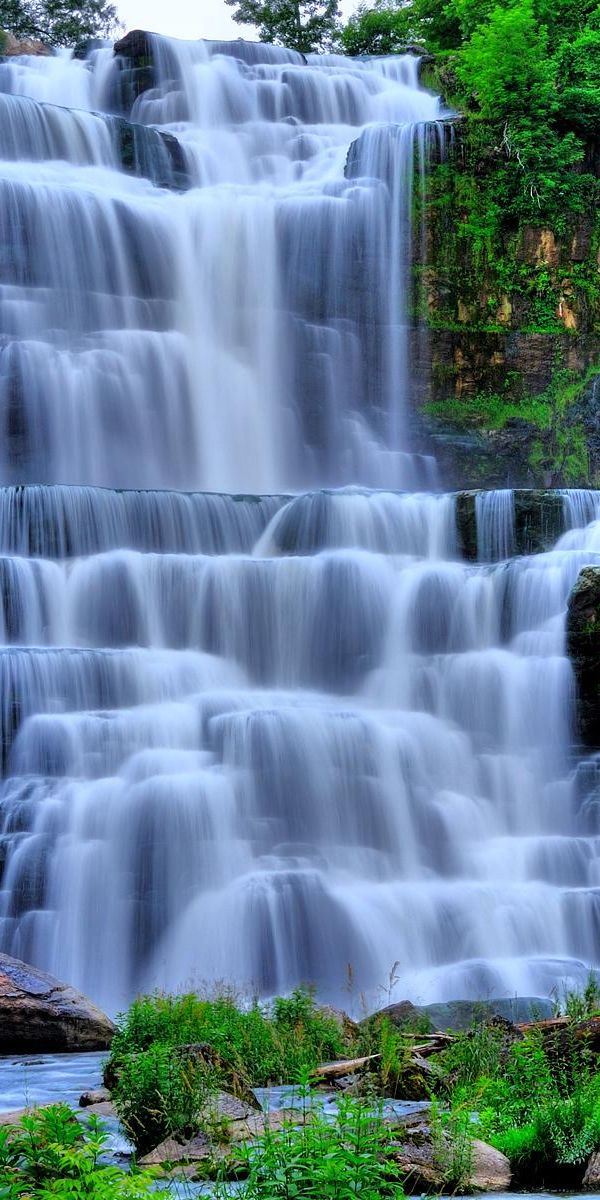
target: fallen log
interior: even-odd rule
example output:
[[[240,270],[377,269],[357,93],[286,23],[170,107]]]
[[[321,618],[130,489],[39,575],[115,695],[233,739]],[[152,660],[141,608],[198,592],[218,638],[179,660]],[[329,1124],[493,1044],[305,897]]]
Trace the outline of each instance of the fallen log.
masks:
[[[321,1064],[315,1069],[314,1074],[319,1077],[319,1081],[340,1078],[346,1075],[355,1073],[363,1069],[373,1062],[373,1064],[381,1058],[381,1054],[373,1054],[352,1059],[340,1060],[330,1063]]]

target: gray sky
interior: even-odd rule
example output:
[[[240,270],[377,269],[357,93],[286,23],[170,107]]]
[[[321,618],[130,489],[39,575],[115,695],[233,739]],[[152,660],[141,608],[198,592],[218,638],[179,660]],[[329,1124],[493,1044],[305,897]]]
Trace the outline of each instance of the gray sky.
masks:
[[[230,9],[223,0],[167,0],[116,0],[119,15],[127,30],[137,28],[190,39],[202,37],[215,38],[252,37],[251,27],[237,25],[233,22]],[[347,14],[356,7],[357,0],[344,0],[342,7]]]

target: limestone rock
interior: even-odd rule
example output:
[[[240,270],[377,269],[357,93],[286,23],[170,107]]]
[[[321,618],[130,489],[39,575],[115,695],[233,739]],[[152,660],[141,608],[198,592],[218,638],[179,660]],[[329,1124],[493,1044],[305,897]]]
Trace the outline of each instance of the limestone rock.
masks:
[[[172,1137],[168,1137],[150,1152],[138,1160],[138,1165],[142,1167],[161,1166],[167,1163],[184,1163],[197,1162],[211,1156],[212,1148],[210,1140],[205,1134],[199,1133],[193,1138],[183,1143]]]
[[[216,1116],[234,1121],[247,1119],[252,1113],[256,1111],[258,1104],[253,1105],[238,1097],[226,1092],[219,1092],[214,1102],[211,1106],[211,1110]]]
[[[232,1141],[237,1142],[243,1142],[250,1141],[262,1134],[267,1130],[275,1131],[280,1129],[289,1122],[294,1120],[298,1121],[299,1117],[298,1110],[290,1109],[278,1109],[270,1111],[250,1114],[246,1119],[233,1121],[229,1127],[229,1134]]]
[[[30,1116],[38,1111],[38,1106],[34,1106],[0,1113],[0,1127],[7,1126],[18,1125],[24,1116]],[[49,1105],[42,1105],[39,1109],[51,1107]]]
[[[27,1053],[33,1051],[44,1053],[107,1049],[110,1045],[116,1029],[109,1018],[81,993],[74,988],[37,969],[7,955],[0,953],[0,1054]]]
[[[88,1106],[77,1114],[78,1118],[84,1120],[90,1116],[97,1116],[104,1119],[112,1119],[117,1117],[117,1112],[111,1100],[94,1103]]]
[[[138,1160],[140,1166],[146,1167],[162,1166],[166,1164],[188,1164],[223,1155],[223,1145],[215,1144],[207,1133],[200,1131],[193,1137],[185,1141],[181,1141],[174,1137],[168,1137],[151,1151]],[[227,1131],[231,1142],[238,1143],[251,1141],[268,1129],[278,1130],[291,1119],[299,1116],[296,1110],[274,1110],[273,1112],[249,1113],[243,1118],[233,1120],[229,1123]]]

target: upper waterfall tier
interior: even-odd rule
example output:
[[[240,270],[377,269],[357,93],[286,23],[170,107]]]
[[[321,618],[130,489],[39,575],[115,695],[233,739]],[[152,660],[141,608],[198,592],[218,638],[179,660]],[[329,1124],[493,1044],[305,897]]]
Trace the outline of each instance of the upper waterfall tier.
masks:
[[[418,85],[418,61],[410,56],[359,63],[335,57],[305,58],[256,44],[186,43],[151,37],[152,81],[132,104],[124,154],[122,124],[99,111],[120,105],[127,73],[123,58],[97,49],[85,63],[63,56],[0,62],[0,243],[10,251],[0,256],[0,483],[56,483],[265,492],[316,485],[429,486],[435,479],[432,461],[410,454],[403,415],[407,390],[407,273],[416,130],[437,117],[440,103]],[[396,129],[391,171],[389,141],[374,138],[347,179],[345,165],[351,143],[383,121]],[[154,184],[176,182],[183,162],[191,186],[182,196]]]

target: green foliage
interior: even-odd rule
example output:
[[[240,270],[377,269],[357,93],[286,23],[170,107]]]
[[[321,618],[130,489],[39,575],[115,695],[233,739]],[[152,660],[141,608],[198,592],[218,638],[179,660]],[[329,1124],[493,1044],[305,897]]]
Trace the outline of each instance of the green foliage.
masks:
[[[425,193],[415,194],[415,221],[426,220],[437,294],[445,311],[429,311],[426,279],[419,281],[415,315],[442,329],[460,328],[458,308],[471,310],[473,327],[485,330],[516,328],[529,332],[561,333],[576,326],[564,318],[564,294],[574,298],[577,329],[591,327],[600,311],[600,286],[595,262],[598,234],[596,230],[585,263],[565,260],[579,221],[590,222],[599,209],[600,184],[591,165],[600,122],[600,4],[595,0],[432,0],[378,0],[372,5],[363,4],[341,32],[341,46],[348,53],[398,53],[415,41],[436,57],[424,67],[424,80],[465,116],[457,133],[457,150],[430,165]],[[538,263],[519,253],[520,234],[528,228],[551,230],[565,249],[562,261],[553,261],[544,278]],[[515,298],[519,304],[519,315],[510,308]]]
[[[501,113],[503,120],[524,117],[529,128],[540,118],[547,120],[553,109],[555,101],[554,80],[554,63],[548,55],[548,33],[544,28],[538,29],[531,0],[516,0],[508,8],[500,4],[492,10],[486,23],[476,28],[463,48],[458,75],[466,94],[484,117],[496,120]]]
[[[509,1157],[514,1166],[531,1180],[549,1178],[548,1169],[581,1166],[600,1145],[600,1076],[573,1025],[567,1025],[545,1041],[540,1031],[531,1031],[517,1041],[501,1030],[479,1029],[459,1037],[444,1056],[447,1089],[451,1102],[446,1121],[456,1125],[455,1143],[460,1147],[460,1131],[468,1112],[471,1132],[494,1145]]]
[[[191,995],[177,997],[157,995],[136,1000],[120,1021],[107,1068],[108,1077],[115,1080],[113,1093],[117,1109],[137,1148],[143,1153],[170,1134],[190,1134],[201,1122],[199,1118],[210,1094],[222,1087],[243,1095],[245,1088],[293,1081],[323,1061],[340,1057],[345,1051],[343,1036],[334,1017],[316,1006],[312,992],[299,988],[289,997],[276,999],[270,1006],[239,1009],[231,995],[210,1000]]]
[[[404,1193],[398,1182],[395,1165],[384,1157],[389,1135],[378,1107],[347,1098],[341,1098],[334,1120],[328,1120],[316,1109],[311,1109],[305,1092],[305,1108],[300,1120],[286,1124],[282,1130],[262,1134],[244,1154],[249,1176],[236,1194],[243,1200],[348,1200],[358,1197],[362,1200],[402,1200]],[[217,1186],[216,1199],[223,1200],[228,1193]]]
[[[502,1027],[487,1021],[483,1021],[471,1030],[458,1034],[440,1059],[443,1072],[452,1090],[458,1092],[470,1088],[482,1077],[496,1078],[499,1074],[505,1035]]]
[[[429,1118],[433,1142],[434,1160],[443,1173],[444,1191],[468,1190],[473,1172],[473,1126],[470,1105],[455,1102],[449,1109],[442,1108],[434,1098],[431,1103]]]
[[[345,53],[352,56],[382,54],[386,55],[403,51],[411,38],[410,9],[405,6],[392,7],[380,1],[371,8],[362,2],[343,28],[340,35],[341,47]]]
[[[338,0],[224,0],[228,5],[236,7],[233,17],[236,22],[256,26],[261,41],[270,42],[306,53],[330,48],[336,34],[340,12]]]
[[[538,1164],[541,1169],[556,1164],[565,1167],[585,1164],[590,1155],[600,1147],[600,1076],[595,1077],[579,1086],[568,1096],[555,1095],[544,1101],[540,1100],[533,1108],[530,1122],[519,1127],[503,1130],[493,1138],[494,1145],[514,1161],[522,1166],[532,1162]]]
[[[259,1086],[282,1083],[296,1078],[301,1070],[314,1068],[319,1062],[341,1056],[344,1052],[343,1036],[335,1019],[316,1005],[312,992],[299,988],[289,998],[277,998],[271,1006],[253,1005],[245,1010],[237,1007],[234,997],[226,995],[213,1000],[204,999],[192,994],[183,996],[164,996],[159,994],[138,999],[119,1020],[117,1033],[112,1046],[110,1064],[118,1063],[124,1055],[146,1050],[155,1043],[167,1046],[205,1043],[218,1055],[225,1070],[235,1073],[248,1084]]]
[[[0,27],[22,39],[36,39],[54,46],[74,46],[77,42],[94,37],[108,37],[118,25],[116,6],[106,0],[0,0]]]
[[[124,1056],[119,1063],[119,1073],[112,1095],[118,1115],[126,1131],[139,1153],[144,1154],[157,1145],[167,1136],[177,1134],[183,1137],[191,1137],[202,1124],[202,1118],[210,1097],[217,1089],[219,1080],[217,1074],[193,1057],[180,1053],[171,1046],[155,1042],[145,1050]]]
[[[573,1020],[582,1020],[597,1015],[600,1011],[600,987],[596,975],[590,970],[585,986],[583,990],[567,990],[563,995],[561,1000],[557,998],[553,1007],[556,1016],[566,1015]]]
[[[0,1197],[4,1200],[48,1200],[52,1197],[64,1200],[143,1200],[149,1193],[154,1180],[149,1172],[127,1171],[102,1163],[101,1157],[107,1139],[97,1118],[90,1117],[84,1129],[75,1119],[70,1109],[63,1105],[55,1105],[23,1117],[17,1126],[0,1126]]]

